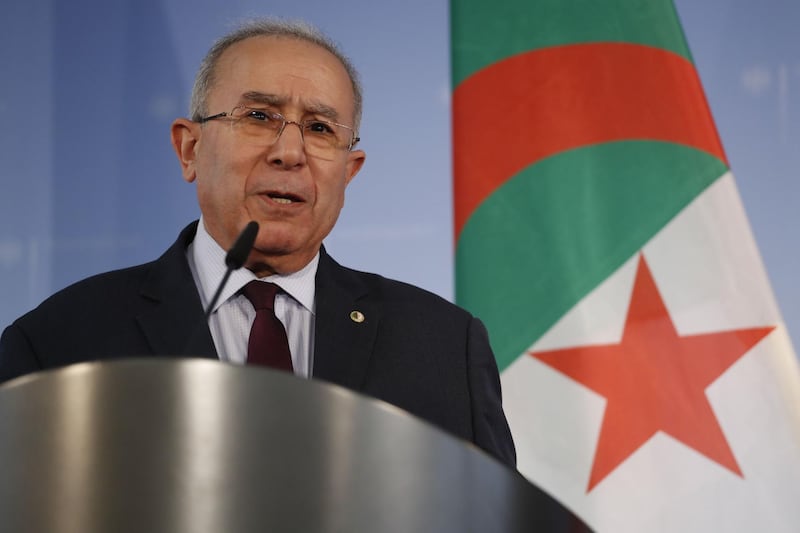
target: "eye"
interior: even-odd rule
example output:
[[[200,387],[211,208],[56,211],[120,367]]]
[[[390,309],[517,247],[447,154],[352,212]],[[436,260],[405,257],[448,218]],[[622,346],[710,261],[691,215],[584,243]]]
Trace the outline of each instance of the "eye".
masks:
[[[305,128],[308,132],[321,135],[335,135],[335,127],[331,124],[327,122],[323,121],[315,120],[306,121]]]
[[[272,114],[264,110],[250,108],[246,110],[244,117],[252,120],[265,122],[273,119]]]

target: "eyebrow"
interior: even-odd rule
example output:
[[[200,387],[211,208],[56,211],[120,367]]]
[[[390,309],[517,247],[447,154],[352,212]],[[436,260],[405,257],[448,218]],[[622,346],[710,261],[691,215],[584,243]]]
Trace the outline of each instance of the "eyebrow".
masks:
[[[286,105],[289,99],[283,96],[255,91],[250,91],[243,93],[241,100],[247,103],[254,103],[276,107],[282,107]],[[305,107],[304,113],[319,115],[335,122],[339,120],[339,115],[335,108],[317,101],[313,101],[308,103]]]

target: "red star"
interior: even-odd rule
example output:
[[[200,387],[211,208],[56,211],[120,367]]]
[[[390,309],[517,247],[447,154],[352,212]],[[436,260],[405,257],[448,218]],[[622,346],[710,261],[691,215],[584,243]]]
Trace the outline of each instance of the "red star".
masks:
[[[775,327],[765,327],[682,336],[678,335],[643,256],[641,255],[622,339],[619,344],[587,346],[531,353],[534,357],[605,397],[607,401],[587,491],[592,489],[660,430],[740,476],[741,471],[705,394],[704,390]]]

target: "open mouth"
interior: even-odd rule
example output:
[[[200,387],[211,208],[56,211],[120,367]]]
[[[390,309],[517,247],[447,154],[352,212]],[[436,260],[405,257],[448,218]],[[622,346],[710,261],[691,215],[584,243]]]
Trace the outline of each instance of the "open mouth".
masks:
[[[277,203],[286,205],[304,201],[300,197],[290,194],[272,192],[267,194],[270,199]]]

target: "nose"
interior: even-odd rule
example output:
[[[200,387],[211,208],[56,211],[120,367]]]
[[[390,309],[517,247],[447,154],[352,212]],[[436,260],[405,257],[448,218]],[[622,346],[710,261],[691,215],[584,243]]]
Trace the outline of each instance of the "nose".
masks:
[[[306,158],[303,135],[301,125],[294,121],[287,120],[279,131],[277,137],[269,149],[267,157],[270,164],[284,168],[291,168],[304,165],[306,162]]]

